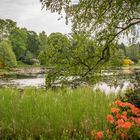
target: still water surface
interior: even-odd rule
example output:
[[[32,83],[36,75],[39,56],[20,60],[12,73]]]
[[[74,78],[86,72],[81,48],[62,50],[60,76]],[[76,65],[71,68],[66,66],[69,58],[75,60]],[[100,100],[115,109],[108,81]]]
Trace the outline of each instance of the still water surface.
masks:
[[[25,75],[21,76],[9,77],[0,78],[0,87],[11,87],[9,86],[21,88],[30,87],[45,87],[45,74],[35,74],[37,75],[23,76]],[[98,82],[97,84],[93,85],[93,89],[96,90],[100,89],[102,91],[106,94],[113,93],[118,94],[116,93],[122,92],[128,89],[128,88],[132,88],[133,87],[133,83],[129,81],[131,81],[131,80],[129,76],[128,77],[124,79],[125,78],[121,76],[123,75],[117,77],[117,79],[115,76],[116,84],[117,85],[115,85],[111,83],[112,81],[111,73],[105,73],[106,77],[107,78],[103,81]]]

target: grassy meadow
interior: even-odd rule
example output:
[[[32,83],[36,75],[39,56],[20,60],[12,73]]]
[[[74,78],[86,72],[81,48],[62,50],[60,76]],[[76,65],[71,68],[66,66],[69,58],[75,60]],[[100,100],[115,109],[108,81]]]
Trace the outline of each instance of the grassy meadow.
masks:
[[[91,139],[91,132],[93,129],[100,130],[105,128],[107,124],[106,119],[106,115],[110,113],[111,106],[110,105],[112,101],[116,98],[113,94],[107,95],[103,94],[105,93],[97,92],[95,93],[92,88],[88,87],[82,87],[84,88],[72,89],[67,89],[51,90],[47,91],[43,89],[35,89],[29,88],[24,90],[20,90],[13,88],[1,88],[0,91],[0,139],[43,139],[47,140],[51,139],[60,140],[78,140],[76,139],[85,140]]]

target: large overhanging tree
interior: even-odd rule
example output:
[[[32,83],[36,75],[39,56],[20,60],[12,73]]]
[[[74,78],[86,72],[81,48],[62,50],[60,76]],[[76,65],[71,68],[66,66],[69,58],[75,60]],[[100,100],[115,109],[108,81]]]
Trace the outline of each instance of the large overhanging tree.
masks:
[[[73,0],[40,0],[42,4],[47,10],[51,10],[51,12],[56,12],[60,14],[60,15],[64,12],[67,14],[65,15],[66,21],[71,21],[72,23],[73,31],[76,32],[90,32],[96,41],[96,42],[101,49],[102,52],[95,65],[89,68],[87,72],[84,74],[87,74],[94,70],[95,67],[100,63],[104,63],[104,62],[109,60],[112,51],[111,50],[111,45],[119,41],[117,40],[123,35],[127,35],[129,34],[134,35],[135,39],[139,37],[139,34],[137,29],[140,24],[140,0],[75,0],[75,3],[73,3]]]

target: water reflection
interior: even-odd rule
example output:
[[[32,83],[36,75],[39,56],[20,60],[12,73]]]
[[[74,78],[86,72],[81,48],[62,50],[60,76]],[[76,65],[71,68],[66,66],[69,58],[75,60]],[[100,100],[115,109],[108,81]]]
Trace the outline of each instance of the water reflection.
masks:
[[[45,86],[45,78],[33,78],[31,79],[20,79],[12,80],[10,81],[14,84],[12,85],[15,85],[19,87],[41,87]]]
[[[43,74],[38,74],[38,75],[22,76],[17,75],[17,76],[10,78],[12,77],[7,78],[9,77],[1,78],[0,81],[0,86],[3,87],[11,86],[16,87],[22,87],[20,88],[29,87],[44,87],[45,85],[45,75]]]
[[[108,75],[103,78],[102,77],[102,81],[106,81],[104,82],[100,82],[96,84],[93,86],[93,90],[100,90],[106,94],[114,93],[115,94],[126,91],[127,89],[132,88],[133,88],[133,86],[132,82],[129,81],[130,77],[126,78],[126,75],[125,78],[121,75],[116,76],[118,77],[111,76],[109,75],[110,73]],[[12,86],[21,88],[28,87],[45,87],[45,74],[38,74],[36,75],[30,75],[26,76],[28,75],[24,76],[26,77],[17,75],[16,77],[11,77],[13,78],[9,77],[6,77],[2,79],[0,79],[0,86]],[[69,77],[69,81],[71,78],[73,77]],[[110,83],[112,80],[112,86]],[[115,80],[112,79],[115,78]]]

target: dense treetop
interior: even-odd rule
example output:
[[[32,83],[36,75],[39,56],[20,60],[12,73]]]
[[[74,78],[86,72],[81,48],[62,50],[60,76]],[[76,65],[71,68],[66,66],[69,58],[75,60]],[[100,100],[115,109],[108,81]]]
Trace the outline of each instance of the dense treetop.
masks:
[[[58,1],[50,0],[40,0],[44,6],[52,12],[56,12],[60,13],[64,10],[66,14],[66,18],[70,18],[72,21],[74,29],[81,29],[81,30],[85,29],[92,32],[100,33],[103,31],[108,33],[106,34],[114,35],[114,37],[126,30],[131,28],[131,27],[140,23],[140,1],[138,0],[88,0],[81,0],[77,1],[77,4],[72,4],[72,0],[56,0]]]
[[[51,12],[58,12],[60,15],[64,10],[66,14],[66,19],[70,19],[72,21],[73,25],[73,31],[84,31],[92,33],[92,34],[96,40],[97,39],[99,44],[105,46],[103,50],[102,58],[105,58],[110,55],[109,46],[111,46],[112,41],[116,40],[119,36],[123,34],[127,35],[130,30],[134,32],[135,38],[136,36],[137,30],[135,30],[138,24],[139,26],[140,22],[140,1],[138,0],[81,0],[77,1],[77,4],[72,4],[72,0],[56,0],[58,1],[50,0],[39,0],[41,1],[43,5],[47,10],[51,10]],[[107,56],[106,54],[105,52],[107,52]]]

